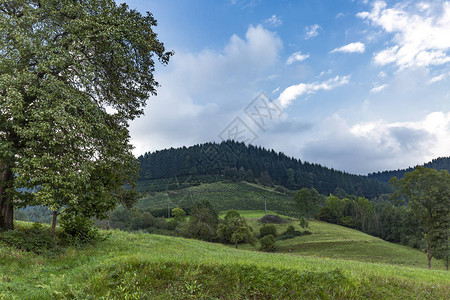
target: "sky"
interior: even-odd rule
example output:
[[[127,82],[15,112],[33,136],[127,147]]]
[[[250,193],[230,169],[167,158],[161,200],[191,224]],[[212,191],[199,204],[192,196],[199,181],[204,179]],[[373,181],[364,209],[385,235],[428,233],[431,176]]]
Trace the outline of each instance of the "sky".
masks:
[[[206,142],[232,139],[265,147],[299,159],[358,174],[403,168],[425,163],[435,158],[450,155],[450,2],[446,1],[294,0],[265,1],[261,0],[127,0],[127,5],[143,13],[150,11],[158,21],[155,31],[168,50],[173,50],[175,54],[167,66],[158,65],[154,76],[160,85],[157,96],[149,97],[144,116],[130,123],[131,140],[136,155],[172,147],[189,146]]]

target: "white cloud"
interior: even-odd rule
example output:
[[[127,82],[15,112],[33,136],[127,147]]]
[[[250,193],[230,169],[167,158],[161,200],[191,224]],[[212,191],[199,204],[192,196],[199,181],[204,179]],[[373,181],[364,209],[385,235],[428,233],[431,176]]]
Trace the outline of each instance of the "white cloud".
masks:
[[[427,115],[418,121],[402,122],[390,122],[383,120],[365,122],[349,125],[348,121],[336,114],[325,120],[314,139],[306,143],[302,151],[304,160],[316,162],[332,167],[354,173],[365,174],[372,172],[393,169],[404,168],[427,162],[435,158],[449,155],[450,143],[450,112],[435,112]]]
[[[317,24],[312,24],[314,25],[306,26],[305,29],[305,39],[309,39],[319,35],[319,31],[321,28],[321,26]]]
[[[269,24],[270,24],[275,27],[281,26],[283,24],[282,20],[278,16],[274,14],[275,15],[273,15],[269,18],[264,21]]]
[[[145,111],[146,116],[133,121],[130,126],[132,141],[136,148],[134,153],[138,155],[148,151],[171,147],[176,147],[209,141],[218,140],[218,135],[255,96],[255,91],[260,91],[279,63],[279,56],[282,45],[280,38],[274,33],[265,29],[261,26],[249,26],[244,38],[233,35],[225,47],[217,50],[206,49],[198,53],[185,53],[174,49],[176,53],[167,67],[162,68],[154,75],[161,85],[158,89],[158,96],[150,98],[148,106]]]
[[[450,75],[450,73],[444,73],[433,77],[426,83],[431,84],[432,84],[443,80]]]
[[[380,92],[389,86],[387,85],[389,84],[381,84],[383,85],[379,85],[374,87],[369,91],[372,93],[376,93]]]
[[[450,143],[450,113],[438,112],[434,112],[425,116],[425,119],[414,122],[394,122],[390,123],[382,120],[357,124],[351,127],[350,131],[354,136],[363,138],[374,143],[378,146],[394,152],[394,154],[400,155],[405,154],[407,150],[417,150],[418,154],[423,157],[422,160],[429,160],[437,157],[449,155]]]
[[[295,62],[300,62],[308,58],[309,58],[310,55],[308,54],[303,54],[299,51],[294,53],[287,59],[286,64],[290,65],[294,63]]]
[[[385,32],[394,34],[392,41],[392,45],[374,55],[374,61],[378,64],[383,65],[394,63],[400,68],[404,68],[416,66],[424,66],[441,65],[450,62],[450,57],[447,53],[450,49],[450,2],[444,1],[436,1],[432,3],[419,3],[419,5],[398,4],[389,9],[384,1],[378,1],[373,4],[372,12],[363,12],[356,14],[361,18],[369,20],[372,24],[383,28]]]
[[[354,42],[356,43],[351,43],[341,47],[337,48],[336,48],[329,53],[332,53],[338,52],[349,53],[364,53],[365,49],[365,45],[363,43],[359,42]]]
[[[282,92],[277,100],[279,101],[280,105],[284,108],[288,106],[292,101],[301,96],[307,94],[312,94],[320,90],[330,90],[342,85],[347,84],[349,81],[350,76],[336,76],[336,77],[323,82],[305,83],[301,83],[297,85],[293,85],[288,87]]]

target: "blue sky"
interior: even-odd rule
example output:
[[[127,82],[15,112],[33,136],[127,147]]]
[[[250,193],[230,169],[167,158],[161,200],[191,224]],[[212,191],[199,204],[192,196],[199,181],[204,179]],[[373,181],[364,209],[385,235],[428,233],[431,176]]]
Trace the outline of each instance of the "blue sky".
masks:
[[[375,1],[359,0],[299,1],[227,0],[219,1],[197,0],[173,0],[125,1],[133,9],[152,12],[158,21],[156,32],[169,50],[174,50],[175,54],[168,66],[157,66],[156,77],[161,86],[158,90],[158,96],[150,98],[144,116],[132,122],[130,128],[136,156],[151,151],[231,138],[274,149],[304,160],[359,174],[420,164],[440,156],[450,156],[450,1]]]

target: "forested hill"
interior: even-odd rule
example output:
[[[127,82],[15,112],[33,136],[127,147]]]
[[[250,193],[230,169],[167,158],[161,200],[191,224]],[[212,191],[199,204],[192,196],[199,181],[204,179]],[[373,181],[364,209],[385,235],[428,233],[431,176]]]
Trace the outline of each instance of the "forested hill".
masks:
[[[379,172],[368,174],[368,178],[374,179],[387,183],[391,178],[395,176],[398,178],[402,178],[406,172],[410,172],[414,170],[418,166],[405,169],[403,169],[388,171]],[[443,157],[441,158],[433,159],[433,160],[423,165],[424,167],[439,170],[446,170],[450,172],[450,157]]]
[[[391,191],[389,186],[374,179],[369,179],[365,176],[354,175],[299,160],[274,151],[263,148],[232,141],[227,141],[219,144],[215,143],[207,143],[190,147],[174,148],[144,154],[138,158],[141,165],[139,182],[167,178],[203,175],[221,175],[228,178],[259,182],[266,185],[276,184],[294,190],[306,187],[313,187],[323,194],[336,193],[340,194],[347,193],[372,198]]]

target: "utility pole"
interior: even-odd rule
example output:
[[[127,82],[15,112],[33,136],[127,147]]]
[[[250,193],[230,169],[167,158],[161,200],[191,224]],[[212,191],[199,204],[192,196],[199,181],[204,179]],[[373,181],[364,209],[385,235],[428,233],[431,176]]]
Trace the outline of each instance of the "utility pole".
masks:
[[[267,215],[267,212],[266,199],[268,197],[264,196],[264,203],[265,215]]]

